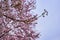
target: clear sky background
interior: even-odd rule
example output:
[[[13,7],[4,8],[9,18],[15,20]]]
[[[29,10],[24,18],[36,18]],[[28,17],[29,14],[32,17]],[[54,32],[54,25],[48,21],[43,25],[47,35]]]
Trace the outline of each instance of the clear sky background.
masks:
[[[36,8],[35,12],[40,15],[43,11],[43,9],[46,9],[48,12],[48,16],[47,16],[44,18],[42,17],[38,19],[38,23],[36,29],[38,29],[41,34],[40,38],[36,40],[60,40],[60,0],[37,0],[36,6],[38,7]]]

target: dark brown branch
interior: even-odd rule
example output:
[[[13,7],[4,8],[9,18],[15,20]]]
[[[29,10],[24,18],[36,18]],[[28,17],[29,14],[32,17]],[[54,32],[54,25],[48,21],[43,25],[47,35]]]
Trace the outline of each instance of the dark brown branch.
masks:
[[[30,20],[30,22],[35,21],[30,19],[36,18],[37,21],[37,19],[35,15],[34,17],[24,20],[17,20],[13,18],[3,14],[4,17],[5,15],[5,17],[10,19],[14,21],[21,22],[28,23]]]
[[[6,35],[10,30],[11,32],[11,29],[1,34],[0,37],[1,38]]]

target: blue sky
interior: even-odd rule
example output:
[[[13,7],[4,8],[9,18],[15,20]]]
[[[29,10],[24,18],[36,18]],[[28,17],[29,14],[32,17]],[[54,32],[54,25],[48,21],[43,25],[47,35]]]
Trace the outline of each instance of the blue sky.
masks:
[[[36,40],[60,40],[60,0],[35,0],[38,2],[36,4],[36,8],[35,13],[36,13],[40,15],[43,11],[43,9],[46,9],[48,12],[48,16],[47,16],[44,18],[42,17],[38,19],[38,23],[36,27],[37,31],[38,29],[41,34],[40,38]]]

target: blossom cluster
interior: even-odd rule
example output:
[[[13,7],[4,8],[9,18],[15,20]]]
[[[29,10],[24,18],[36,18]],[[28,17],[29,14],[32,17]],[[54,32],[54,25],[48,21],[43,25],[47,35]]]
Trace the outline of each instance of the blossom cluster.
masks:
[[[36,19],[37,21],[37,15],[32,15],[31,12],[32,9],[35,9],[35,2],[36,4],[35,0],[0,0],[0,40],[36,40],[36,37],[37,39],[39,34],[37,33],[32,29],[33,25],[37,24],[35,22]]]

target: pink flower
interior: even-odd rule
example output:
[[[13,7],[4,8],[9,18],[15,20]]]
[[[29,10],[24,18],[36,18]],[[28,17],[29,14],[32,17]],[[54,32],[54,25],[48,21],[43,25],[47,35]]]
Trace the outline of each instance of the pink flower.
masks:
[[[0,23],[1,25],[3,21],[1,17],[0,19]]]

